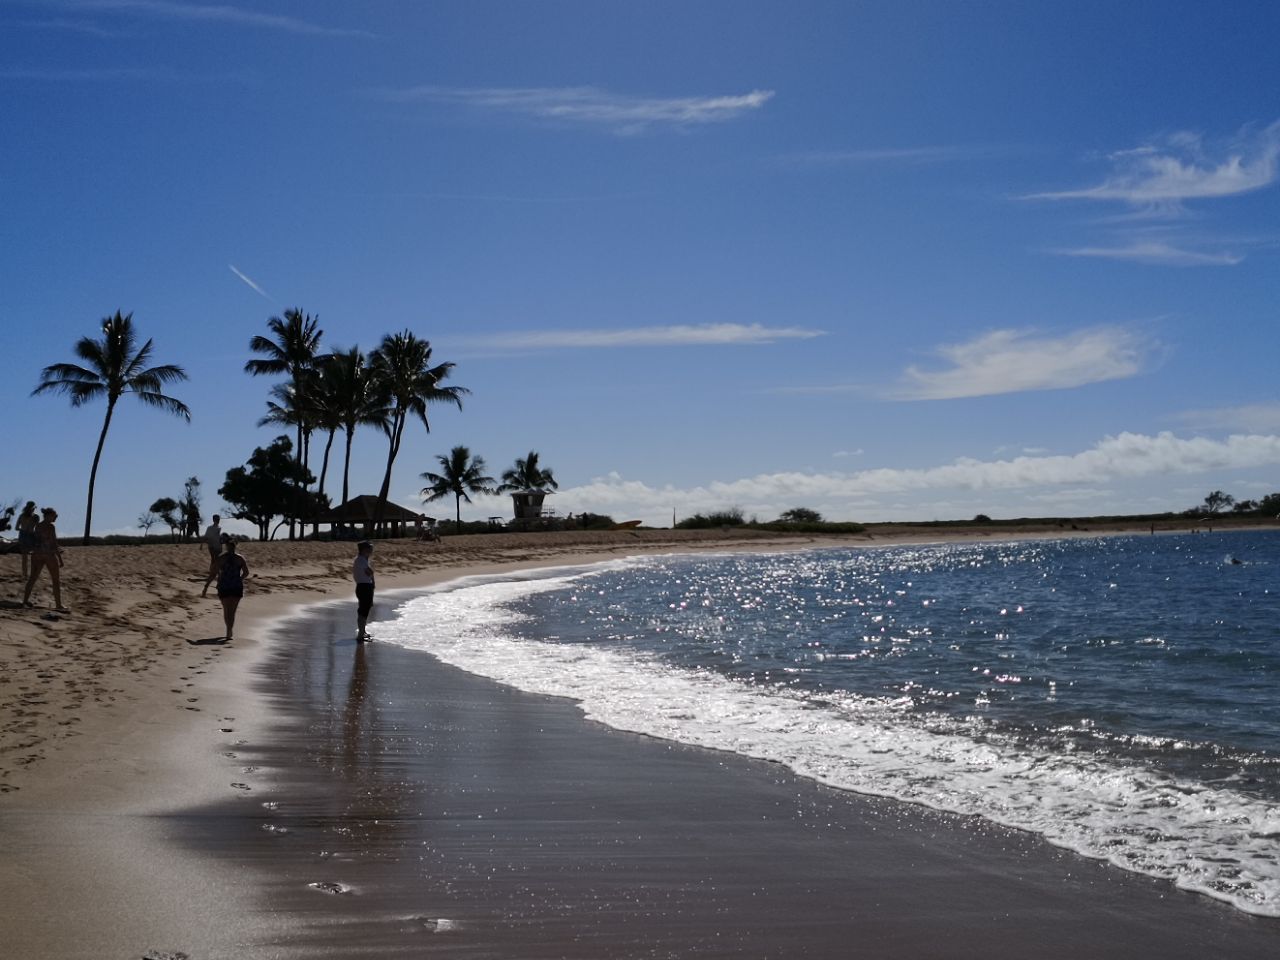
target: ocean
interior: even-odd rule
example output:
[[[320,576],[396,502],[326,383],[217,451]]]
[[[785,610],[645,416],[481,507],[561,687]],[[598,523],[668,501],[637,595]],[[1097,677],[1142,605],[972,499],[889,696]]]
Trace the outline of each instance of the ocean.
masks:
[[[1199,534],[814,550],[805,552],[650,556],[456,581],[402,603],[375,636],[527,691],[575,699],[588,718],[619,729],[774,761],[827,785],[985,819],[1040,835],[1053,844],[1220,899],[1249,914],[1280,915],[1280,533]]]

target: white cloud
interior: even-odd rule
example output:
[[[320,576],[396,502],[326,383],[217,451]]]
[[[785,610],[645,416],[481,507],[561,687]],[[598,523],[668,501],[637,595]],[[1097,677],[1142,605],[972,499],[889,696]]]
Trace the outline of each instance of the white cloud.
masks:
[[[1273,402],[1242,405],[1238,406],[1188,411],[1178,415],[1177,419],[1194,429],[1211,429],[1257,433],[1280,432],[1280,403]]]
[[[937,351],[951,366],[932,372],[912,366],[905,371],[900,387],[890,394],[891,398],[908,400],[964,398],[1026,391],[1070,388],[1096,382],[1132,377],[1140,372],[1153,347],[1130,331],[1118,328],[1095,328],[1060,337],[1039,337],[1028,331],[995,330],[966,343],[940,346]]]
[[[1073,257],[1088,257],[1138,262],[1156,265],[1181,266],[1233,266],[1243,261],[1243,256],[1227,252],[1207,253],[1177,248],[1167,243],[1155,241],[1137,241],[1124,246],[1106,247],[1087,247],[1059,250],[1054,252]]]
[[[1162,141],[1111,154],[1112,173],[1101,183],[1089,188],[1032,194],[1026,199],[1118,201],[1153,213],[1177,211],[1186,200],[1228,197],[1261,189],[1275,181],[1280,153],[1280,121],[1260,130],[1246,128],[1230,143],[1214,151],[1207,149],[1201,137],[1191,133],[1179,133],[1166,137]]]
[[[459,88],[425,85],[411,88],[375,91],[383,99],[398,102],[434,102],[518,114],[546,120],[607,126],[624,133],[639,132],[653,125],[686,126],[727,121],[764,106],[774,95],[774,91],[756,90],[740,95],[660,98],[624,95],[592,87],[530,88]]]
[[[1076,492],[1093,505],[1106,500],[1104,485],[1114,482],[1280,465],[1280,435],[1235,435],[1222,440],[1183,438],[1164,432],[1154,436],[1130,433],[1107,437],[1088,449],[1069,455],[1028,456],[986,461],[964,458],[939,466],[909,469],[881,468],[852,472],[779,472],[682,488],[669,485],[656,487],[612,473],[578,486],[561,488],[554,502],[561,513],[586,511],[609,514],[618,519],[643,519],[651,525],[669,525],[673,508],[681,517],[736,506],[767,520],[793,506],[807,505],[834,519],[854,517],[877,520],[891,514],[900,519],[949,516],[948,508],[969,509],[993,499],[1023,504],[1077,501]],[[1144,508],[1151,510],[1182,509],[1173,490],[1164,505],[1144,499]],[[966,494],[980,494],[981,498],[965,500]]]
[[[214,5],[179,3],[168,0],[66,0],[64,5],[80,10],[105,14],[134,15],[156,19],[205,23],[220,23],[275,30],[301,35],[369,38],[375,36],[367,31],[326,27],[293,17],[265,13],[225,4]]]
[[[515,332],[457,341],[470,346],[479,345],[512,349],[588,348],[613,348],[643,346],[679,346],[767,344],[786,339],[806,339],[822,336],[824,331],[793,327],[768,327],[758,324],[720,324],[659,326],[623,329],[592,329]]]
[[[863,455],[864,451],[860,448],[852,450],[838,450],[832,453],[833,458],[845,458]]]

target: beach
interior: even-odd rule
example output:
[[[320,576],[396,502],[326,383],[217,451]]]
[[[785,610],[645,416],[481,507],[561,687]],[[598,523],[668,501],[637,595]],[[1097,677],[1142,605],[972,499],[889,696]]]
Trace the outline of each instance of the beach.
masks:
[[[0,842],[5,853],[0,938],[22,956],[448,956],[1009,956],[1273,955],[1280,941],[1277,924],[1053,848],[1017,832],[819,786],[778,766],[606,729],[585,721],[569,701],[523,694],[389,645],[355,646],[349,582],[350,543],[246,543],[242,550],[254,572],[232,643],[222,646],[220,606],[200,597],[202,545],[70,548],[63,583],[70,614],[0,609],[4,682],[0,694]],[[580,562],[650,551],[802,549],[831,541],[715,530],[501,535],[448,539],[440,545],[395,541],[376,545],[379,593],[418,588],[471,573]],[[938,530],[901,530],[838,540],[845,545],[940,540]],[[0,596],[15,595],[18,557],[0,557]]]

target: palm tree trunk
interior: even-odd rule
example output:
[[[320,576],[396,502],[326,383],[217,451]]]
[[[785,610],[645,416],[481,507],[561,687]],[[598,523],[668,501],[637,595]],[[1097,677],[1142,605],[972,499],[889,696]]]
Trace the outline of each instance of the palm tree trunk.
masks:
[[[96,475],[109,426],[111,421],[115,403],[114,399],[109,399],[103,425],[97,445],[91,469],[88,492],[84,533],[84,542],[88,542],[90,532]]]
[[[374,526],[376,531],[382,520],[389,495],[389,490],[394,462],[397,456],[406,415],[397,410],[393,415],[393,419],[389,436],[389,446],[386,470],[375,509]]]
[[[332,444],[333,443],[337,427],[329,431],[328,439],[325,446],[322,462],[322,469],[319,480],[318,493],[318,498],[322,501],[324,493],[327,472]],[[313,524],[313,534],[318,537],[319,533],[318,529],[319,524],[317,519]]]
[[[456,510],[455,523],[455,533],[461,533],[460,508],[461,494],[455,494],[455,506]]]
[[[345,503],[349,500],[349,472],[351,453],[353,442],[353,430],[345,429],[346,437],[343,476],[343,487],[342,502]]]

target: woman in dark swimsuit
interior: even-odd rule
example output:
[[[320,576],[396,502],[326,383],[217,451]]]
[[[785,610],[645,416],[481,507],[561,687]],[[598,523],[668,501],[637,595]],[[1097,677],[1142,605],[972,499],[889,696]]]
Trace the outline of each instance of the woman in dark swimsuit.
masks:
[[[226,632],[224,638],[228,641],[233,640],[233,631],[236,612],[243,593],[243,581],[249,574],[249,569],[245,559],[238,554],[235,541],[224,533],[225,551],[218,560],[217,593],[223,607]]]
[[[23,604],[31,607],[30,598],[41,571],[47,567],[50,573],[56,609],[60,612],[66,612],[61,600],[60,577],[60,570],[62,563],[62,551],[58,544],[55,524],[58,514],[53,508],[47,507],[42,510],[43,518],[34,528],[34,541],[31,551],[31,569],[26,583]]]

